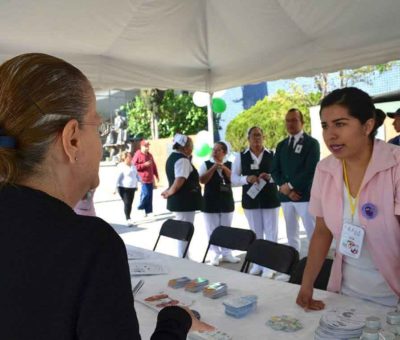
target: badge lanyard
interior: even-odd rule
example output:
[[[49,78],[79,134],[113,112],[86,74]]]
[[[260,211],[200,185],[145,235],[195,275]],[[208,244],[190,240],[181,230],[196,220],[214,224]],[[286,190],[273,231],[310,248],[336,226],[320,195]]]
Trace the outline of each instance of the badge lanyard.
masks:
[[[342,160],[343,170],[344,177],[346,189],[350,206],[352,222],[353,222],[354,215],[358,200],[361,186],[360,187],[355,198],[352,197],[350,191],[347,173],[345,162],[346,161]]]
[[[218,169],[217,167],[217,172],[220,177],[222,181],[223,186],[224,185],[226,184],[225,179],[223,172],[223,171],[222,169]]]

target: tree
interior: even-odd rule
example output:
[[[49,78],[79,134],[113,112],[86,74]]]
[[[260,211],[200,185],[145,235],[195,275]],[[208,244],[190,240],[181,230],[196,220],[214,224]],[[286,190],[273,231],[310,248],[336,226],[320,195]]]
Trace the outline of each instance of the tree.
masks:
[[[280,90],[273,96],[267,97],[259,101],[251,108],[242,112],[233,119],[227,127],[226,136],[227,141],[232,145],[233,150],[238,151],[245,149],[248,145],[247,138],[247,130],[253,126],[259,126],[263,129],[265,136],[265,145],[269,148],[275,148],[278,142],[287,136],[284,119],[288,110],[292,108],[297,108],[303,113],[305,121],[304,131],[310,132],[310,124],[309,107],[317,105],[321,97],[320,93],[315,93],[305,94],[301,88],[292,86],[292,91],[288,92]]]
[[[364,66],[356,69],[347,69],[332,73],[321,73],[314,76],[315,85],[321,94],[321,98],[325,97],[331,91],[336,88],[341,88],[345,87],[352,86],[360,82],[363,82],[370,85],[376,77],[387,71],[391,70],[395,65],[399,65],[399,61],[394,61],[383,64],[371,65]]]
[[[186,92],[177,94],[172,90],[161,91],[154,89],[145,90],[131,102],[125,105],[128,116],[129,124],[129,131],[134,135],[139,135],[145,138],[163,138],[173,136],[177,131],[186,134],[194,134],[201,130],[207,129],[207,114],[206,109],[195,106],[192,100],[192,95]]]

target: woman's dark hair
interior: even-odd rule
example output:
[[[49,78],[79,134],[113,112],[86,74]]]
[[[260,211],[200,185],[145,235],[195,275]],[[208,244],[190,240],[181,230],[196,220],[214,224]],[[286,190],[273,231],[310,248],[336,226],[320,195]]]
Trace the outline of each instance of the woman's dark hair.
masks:
[[[124,161],[125,161],[128,156],[129,155],[133,156],[132,155],[130,151],[124,151],[121,156],[121,160]]]
[[[263,131],[261,127],[257,126],[252,126],[252,127],[248,129],[247,133],[247,137],[249,138],[251,133],[254,129],[259,129],[263,135]]]
[[[375,116],[376,124],[375,124],[377,127],[378,129],[384,122],[386,118],[386,114],[380,109],[375,109],[375,113],[376,117]]]
[[[228,149],[226,144],[224,142],[220,141],[219,141],[214,144],[216,144],[220,145],[224,153],[227,154]]]
[[[320,116],[323,109],[330,106],[334,105],[338,105],[348,109],[349,115],[359,120],[361,124],[365,124],[369,119],[374,119],[375,123],[374,127],[369,136],[372,140],[374,138],[380,125],[377,124],[375,113],[375,108],[371,97],[365,92],[357,88],[353,87],[345,87],[347,88],[338,89],[333,91],[324,98],[321,103],[320,112]]]

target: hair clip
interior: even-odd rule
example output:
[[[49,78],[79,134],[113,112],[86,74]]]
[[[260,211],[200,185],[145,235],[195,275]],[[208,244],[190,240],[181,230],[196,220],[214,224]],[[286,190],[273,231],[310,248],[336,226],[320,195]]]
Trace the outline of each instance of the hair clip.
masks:
[[[14,137],[5,135],[5,133],[4,129],[0,129],[0,147],[5,148],[15,148],[16,146],[16,140]]]

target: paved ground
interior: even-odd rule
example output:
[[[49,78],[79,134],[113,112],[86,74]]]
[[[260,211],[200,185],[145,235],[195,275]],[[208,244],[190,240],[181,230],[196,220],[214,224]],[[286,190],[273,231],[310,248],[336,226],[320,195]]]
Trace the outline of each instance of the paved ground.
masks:
[[[116,169],[114,165],[107,163],[102,163],[100,170],[100,185],[95,194],[94,199],[97,215],[112,225],[126,244],[140,247],[152,250],[156,240],[161,226],[164,221],[169,218],[173,218],[173,214],[166,210],[166,202],[161,196],[161,192],[166,188],[157,188],[154,192],[153,204],[154,214],[150,217],[144,218],[142,211],[135,209],[139,201],[140,189],[136,192],[131,216],[136,226],[129,229],[125,224],[125,220],[123,210],[123,204],[118,194],[114,195],[115,175]],[[203,220],[200,211],[195,218],[195,232],[190,246],[189,255],[190,259],[201,262],[207,246],[208,241]],[[249,228],[240,203],[241,188],[234,188],[236,207],[232,226],[240,228]],[[173,242],[162,238],[157,248],[158,251],[175,256]],[[280,212],[279,225],[278,242],[283,243],[287,243],[285,224],[282,214]],[[308,247],[308,241],[304,229],[301,227],[301,233],[302,247],[300,257],[306,256]],[[237,265],[223,264],[224,267],[236,269],[242,264]],[[239,252],[233,254],[242,257],[245,255]]]

